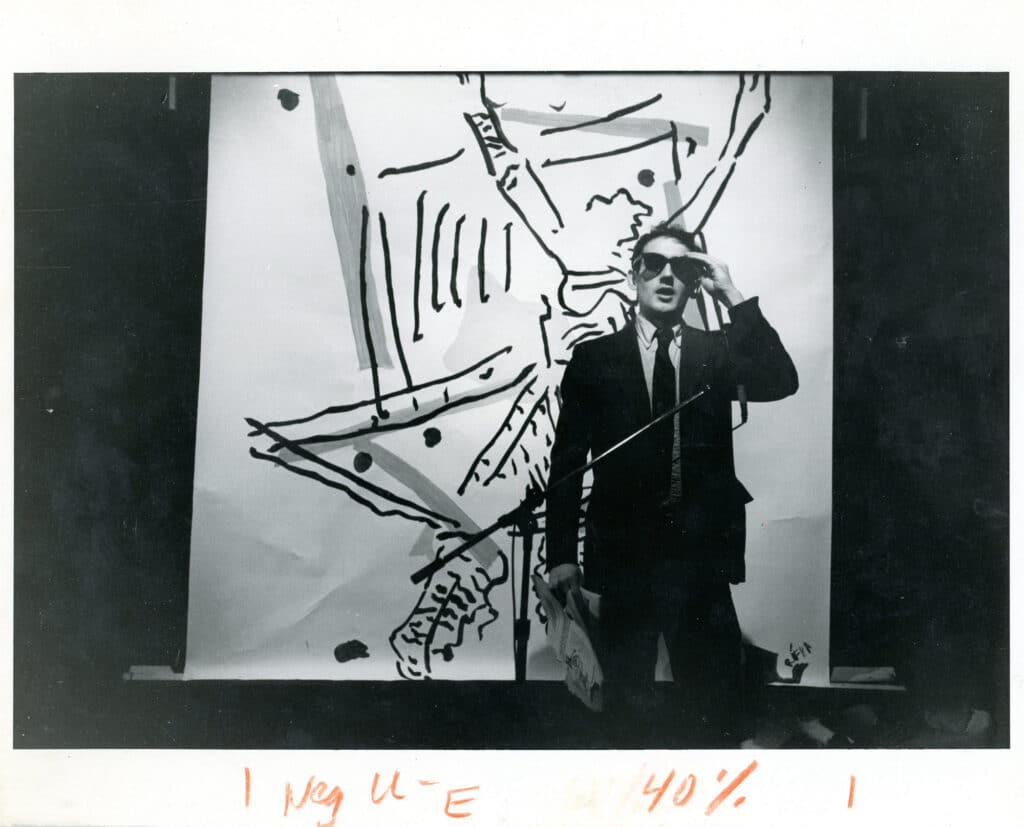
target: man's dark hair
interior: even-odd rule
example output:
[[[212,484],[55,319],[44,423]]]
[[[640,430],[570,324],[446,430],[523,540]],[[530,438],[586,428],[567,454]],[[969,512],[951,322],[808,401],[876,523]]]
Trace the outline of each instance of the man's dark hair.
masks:
[[[654,226],[651,230],[639,237],[634,246],[631,258],[631,268],[635,274],[638,268],[640,258],[646,245],[655,238],[662,237],[670,237],[680,242],[691,251],[700,253],[702,246],[698,241],[697,236],[678,226],[662,222]]]

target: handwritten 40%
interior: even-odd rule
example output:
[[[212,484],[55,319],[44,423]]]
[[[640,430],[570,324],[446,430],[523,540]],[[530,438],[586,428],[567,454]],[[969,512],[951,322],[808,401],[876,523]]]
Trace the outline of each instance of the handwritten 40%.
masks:
[[[753,760],[723,787],[705,808],[705,815],[710,816],[724,803],[728,801],[746,780],[758,767],[758,762]],[[673,768],[659,786],[655,786],[655,775],[651,774],[644,786],[643,793],[652,797],[647,812],[653,812],[672,785],[676,777],[676,772]],[[697,781],[695,776],[691,773],[682,778],[670,799],[674,807],[682,807],[688,804],[696,791]],[[851,775],[847,805],[848,809],[853,807],[856,778]],[[734,808],[738,807],[746,801],[745,795],[739,795],[732,798]],[[716,779],[720,784],[727,775],[727,770],[721,769]]]
[[[732,796],[743,783],[758,767],[758,762],[754,760],[727,784],[706,807],[704,815],[710,815]],[[647,812],[653,812],[670,788],[677,775],[673,768],[668,774],[660,786],[655,786],[656,782],[654,773],[650,776],[644,787],[643,794],[652,796]],[[689,774],[682,778],[671,798],[672,804],[677,807],[682,807],[688,804],[696,791],[697,781],[693,774]],[[741,795],[733,799],[733,806],[738,807],[747,799]],[[722,768],[716,779],[721,783],[728,773]]]

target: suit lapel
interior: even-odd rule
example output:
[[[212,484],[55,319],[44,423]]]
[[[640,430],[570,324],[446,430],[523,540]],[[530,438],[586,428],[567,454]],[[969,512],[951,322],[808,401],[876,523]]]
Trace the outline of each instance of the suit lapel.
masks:
[[[705,339],[699,332],[684,323],[682,328],[679,370],[677,379],[680,399],[684,399],[696,392],[700,387],[706,376],[708,355],[705,345]]]
[[[635,328],[631,323],[616,334],[616,363],[613,367],[617,383],[621,390],[624,402],[628,403],[630,421],[638,427],[649,420],[651,415],[650,398],[644,376],[643,367]]]

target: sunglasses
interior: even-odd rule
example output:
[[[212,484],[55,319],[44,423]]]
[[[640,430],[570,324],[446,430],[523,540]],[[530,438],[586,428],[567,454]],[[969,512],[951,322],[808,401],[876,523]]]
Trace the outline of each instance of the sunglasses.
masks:
[[[664,269],[667,262],[670,266],[673,276],[684,283],[692,283],[697,281],[703,273],[704,269],[702,262],[688,256],[667,257],[656,253],[643,253],[640,258],[641,268],[640,274],[644,280],[650,280],[659,275]]]

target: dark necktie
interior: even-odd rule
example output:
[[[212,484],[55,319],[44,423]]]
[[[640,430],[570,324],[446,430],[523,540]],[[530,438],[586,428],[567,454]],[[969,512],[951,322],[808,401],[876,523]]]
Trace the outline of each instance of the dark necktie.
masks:
[[[656,333],[657,344],[652,383],[652,419],[672,409],[676,403],[676,381],[675,372],[669,354],[669,346],[673,338],[672,328],[659,328]],[[675,417],[669,417],[656,426],[657,436],[657,478],[660,493],[667,498],[669,494],[671,474],[674,422]]]

